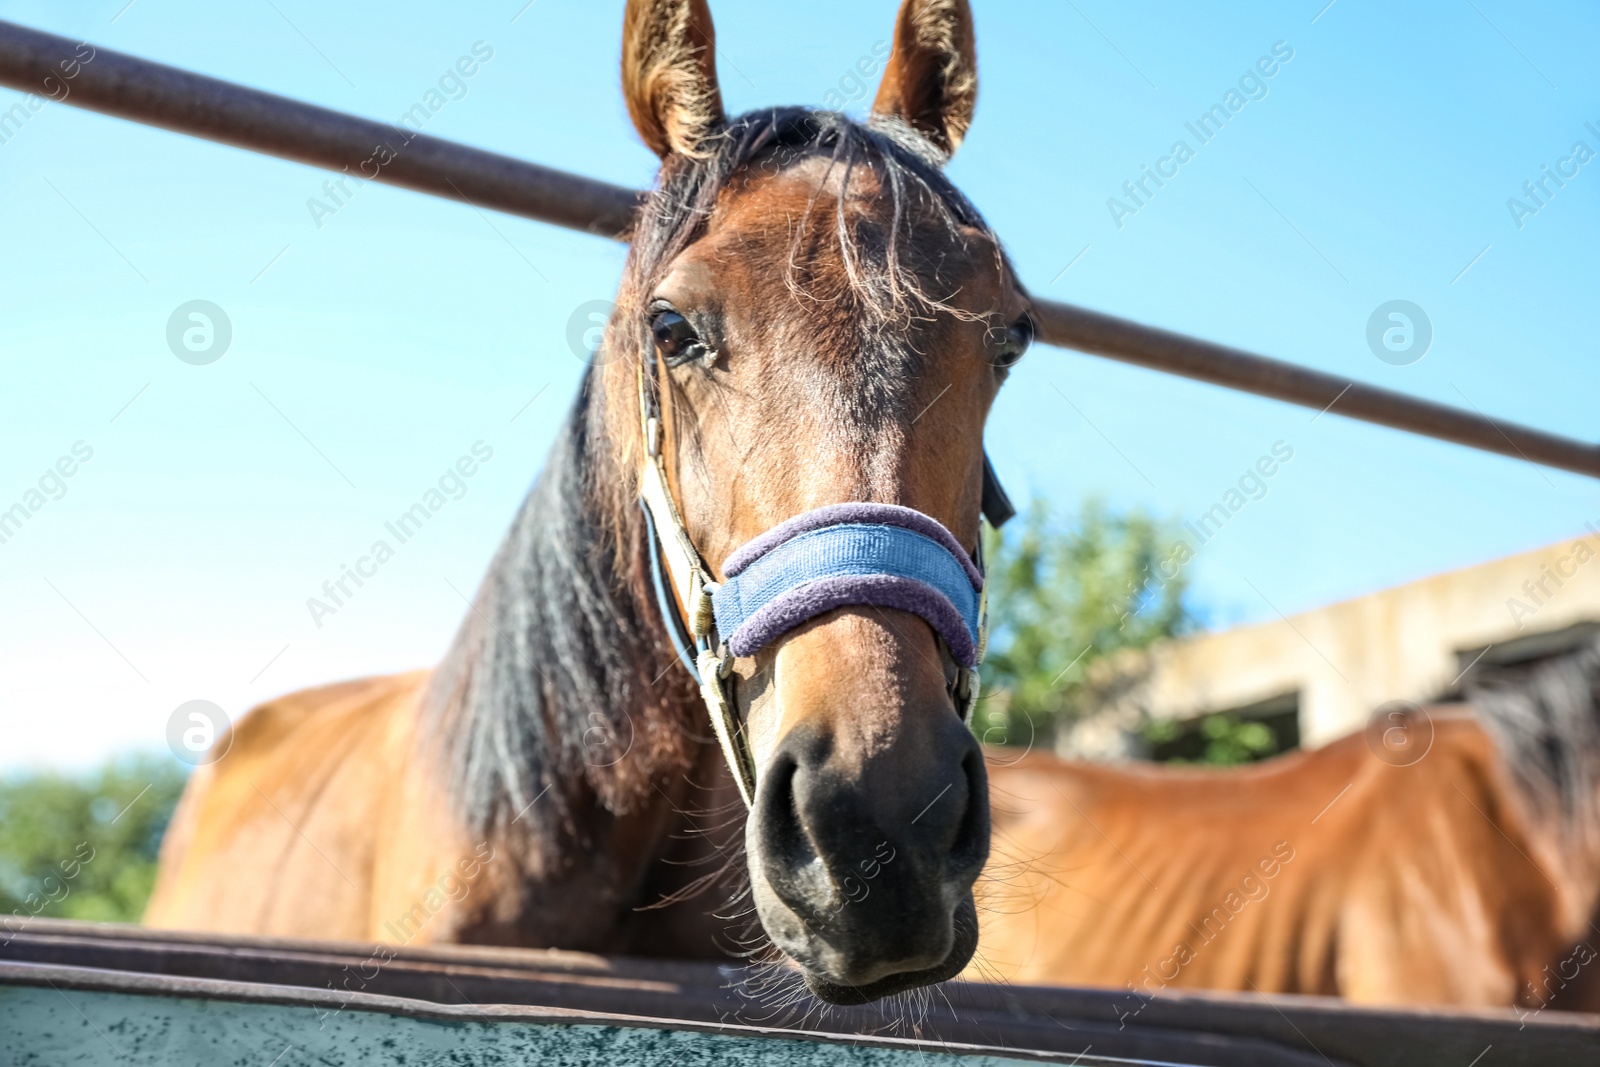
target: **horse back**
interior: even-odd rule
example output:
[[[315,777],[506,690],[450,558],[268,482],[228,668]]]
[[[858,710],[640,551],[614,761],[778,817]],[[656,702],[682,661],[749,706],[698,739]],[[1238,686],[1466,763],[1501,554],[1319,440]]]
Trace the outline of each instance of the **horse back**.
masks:
[[[1218,771],[1082,764],[1036,755],[990,770],[996,839],[983,941],[989,971],[1016,981],[1131,987],[1132,1003],[1167,986],[1332,994],[1374,1003],[1514,1003],[1526,982],[1576,938],[1586,916],[1561,896],[1531,825],[1486,732],[1470,718],[1440,714],[1428,754],[1406,767],[1384,762],[1359,734],[1247,768]]]
[[[413,755],[417,701],[429,675],[427,671],[358,680],[289,694],[252,709],[217,744],[226,754],[196,771],[187,784],[162,847],[158,879],[143,921],[148,926],[281,936],[360,938],[371,936],[372,889],[388,829],[414,813],[415,801],[401,792]]]

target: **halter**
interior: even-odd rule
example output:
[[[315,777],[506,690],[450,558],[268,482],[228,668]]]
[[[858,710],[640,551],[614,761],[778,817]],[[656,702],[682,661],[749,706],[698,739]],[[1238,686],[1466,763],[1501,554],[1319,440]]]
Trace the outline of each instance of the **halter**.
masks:
[[[754,760],[742,725],[736,718],[728,681],[735,657],[751,655],[804,622],[836,607],[864,605],[901,610],[923,617],[945,643],[958,667],[953,693],[959,714],[968,722],[978,694],[978,670],[987,640],[982,551],[974,561],[945,527],[931,517],[907,507],[859,502],[825,506],[785,521],[738,548],[723,565],[728,581],[719,584],[695,547],[667,486],[660,401],[650,387],[656,378],[655,360],[641,359],[637,377],[644,450],[640,474],[640,497],[648,531],[652,582],[659,611],[680,661],[698,684],[712,726],[747,809],[753,805],[756,780]],[[1000,527],[1014,512],[985,455],[982,511],[993,527]]]

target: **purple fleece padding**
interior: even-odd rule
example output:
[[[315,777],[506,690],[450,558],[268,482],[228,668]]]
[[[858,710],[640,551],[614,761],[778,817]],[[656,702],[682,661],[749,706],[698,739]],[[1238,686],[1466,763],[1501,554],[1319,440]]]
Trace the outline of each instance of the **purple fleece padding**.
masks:
[[[757,610],[727,640],[728,650],[736,656],[751,655],[778,636],[820,614],[835,608],[863,604],[908,612],[927,620],[945,641],[954,659],[963,667],[977,666],[977,649],[960,613],[946,596],[922,581],[893,575],[846,575],[819,579],[788,590]]]
[[[747,542],[728,557],[723,566],[724,575],[731,577],[737,575],[758,558],[799,534],[821,527],[844,524],[875,524],[901,527],[923,535],[939,543],[962,564],[974,589],[982,590],[983,577],[969,555],[957,540],[941,523],[924,513],[899,505],[863,502],[849,502],[820,507],[783,522]]]

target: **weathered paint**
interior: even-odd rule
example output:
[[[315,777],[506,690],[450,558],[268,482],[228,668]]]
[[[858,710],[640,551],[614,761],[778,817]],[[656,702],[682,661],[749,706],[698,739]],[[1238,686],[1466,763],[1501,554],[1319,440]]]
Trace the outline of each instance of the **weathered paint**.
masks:
[[[0,986],[0,1063],[8,1067],[125,1067],[129,1065],[229,1067],[367,1067],[407,1065],[585,1067],[640,1064],[655,1067],[777,1064],[798,1067],[929,1067],[928,1056],[964,1067],[1016,1067],[1018,1058],[941,1053],[933,1049],[866,1047],[840,1041],[709,1033],[639,1026],[516,1020],[438,1020],[364,1010],[117,993],[32,986]],[[1082,1067],[1107,1067],[1132,1061],[1086,1057],[1071,1061]]]

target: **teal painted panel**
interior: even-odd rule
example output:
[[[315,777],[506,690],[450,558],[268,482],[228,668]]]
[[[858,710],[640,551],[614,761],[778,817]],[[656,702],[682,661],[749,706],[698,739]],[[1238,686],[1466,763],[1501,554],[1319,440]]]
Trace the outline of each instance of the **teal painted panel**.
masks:
[[[456,1021],[357,1010],[329,1011],[308,1006],[0,985],[0,1064],[4,1067],[318,1067],[533,1067],[619,1067],[636,1064],[652,1067],[699,1067],[703,1065],[782,1065],[786,1067],[929,1067],[929,1051],[624,1026],[520,1020]],[[939,1055],[936,1062],[969,1067],[1016,1067],[1020,1060],[983,1055]],[[1081,1067],[1110,1062],[1086,1057],[1075,1062]]]

